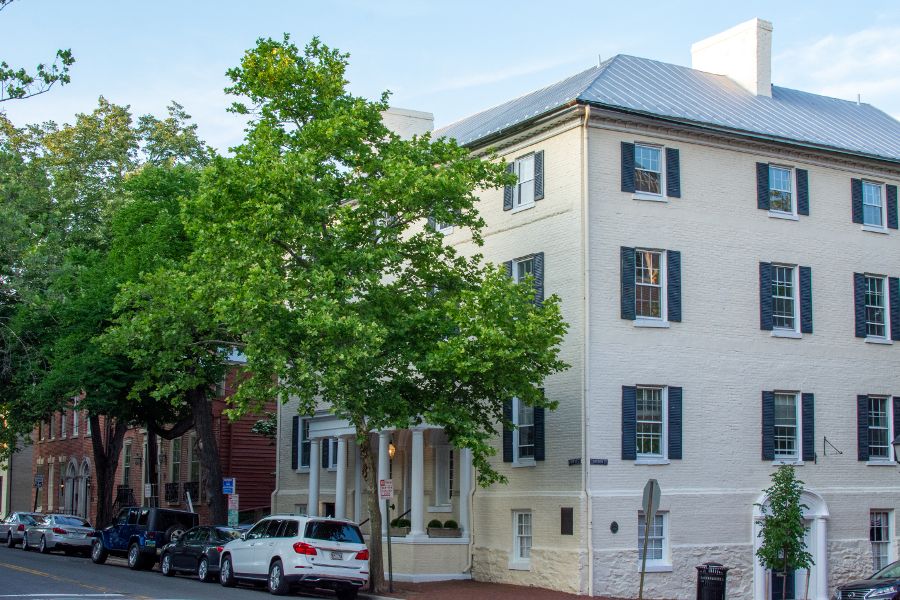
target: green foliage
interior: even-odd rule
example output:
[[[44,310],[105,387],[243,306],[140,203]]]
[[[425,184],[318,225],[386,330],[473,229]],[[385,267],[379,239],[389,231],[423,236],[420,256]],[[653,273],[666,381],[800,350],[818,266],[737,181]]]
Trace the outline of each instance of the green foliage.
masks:
[[[410,527],[411,523],[408,519],[402,518],[396,518],[390,521],[390,526],[392,527],[399,528],[403,528]]]
[[[787,572],[799,569],[808,569],[813,563],[811,554],[807,552],[804,538],[806,530],[803,520],[803,510],[809,508],[800,501],[804,483],[795,477],[794,467],[782,464],[772,476],[772,485],[765,490],[766,503],[757,505],[764,516],[759,534],[762,541],[755,554],[764,567],[779,572]]]
[[[427,527],[430,528],[442,528],[443,526],[442,522],[437,519],[433,519],[428,522]]]
[[[277,439],[278,428],[277,419],[277,413],[271,412],[266,412],[264,418],[257,420],[251,428],[252,433],[268,438],[273,441]]]
[[[458,523],[455,520],[449,519],[444,522],[443,527],[443,528],[450,529],[458,529],[459,527]]]

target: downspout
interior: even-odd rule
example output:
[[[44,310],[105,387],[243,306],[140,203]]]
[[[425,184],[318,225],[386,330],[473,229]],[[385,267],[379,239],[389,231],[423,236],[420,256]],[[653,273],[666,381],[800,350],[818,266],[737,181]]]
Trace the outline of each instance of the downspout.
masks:
[[[276,432],[276,440],[275,485],[274,489],[271,495],[271,499],[270,514],[277,514],[276,510],[276,503],[280,487],[280,463],[281,445],[279,441],[282,437],[280,427],[283,422],[282,417],[282,408],[283,404],[280,399],[276,399],[276,421],[277,425]]]
[[[583,316],[584,321],[583,332],[583,362],[582,366],[583,388],[581,412],[582,428],[582,482],[583,498],[587,505],[588,594],[591,598],[594,594],[593,520],[588,449],[588,412],[587,407],[590,397],[590,288],[589,267],[590,263],[589,240],[590,231],[589,208],[590,203],[589,194],[589,126],[591,111],[590,105],[585,105],[582,138],[583,143],[581,180],[582,188],[582,225],[583,275],[584,297]]]
[[[470,487],[469,496],[469,517],[467,525],[469,538],[467,564],[462,573],[471,573],[473,567],[474,557],[474,499],[476,488],[477,476],[476,478],[474,465],[471,471],[472,478],[469,483]]]

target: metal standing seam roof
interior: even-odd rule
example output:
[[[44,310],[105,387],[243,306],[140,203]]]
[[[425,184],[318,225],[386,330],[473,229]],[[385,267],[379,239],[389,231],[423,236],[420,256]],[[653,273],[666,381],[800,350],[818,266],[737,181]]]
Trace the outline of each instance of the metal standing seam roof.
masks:
[[[461,120],[435,131],[433,136],[454,138],[462,145],[470,145],[574,101],[721,128],[798,143],[829,148],[900,162],[900,121],[870,105],[818,95],[773,85],[772,97],[758,96],[746,90],[728,77],[652,60],[625,55],[617,56],[559,82]]]

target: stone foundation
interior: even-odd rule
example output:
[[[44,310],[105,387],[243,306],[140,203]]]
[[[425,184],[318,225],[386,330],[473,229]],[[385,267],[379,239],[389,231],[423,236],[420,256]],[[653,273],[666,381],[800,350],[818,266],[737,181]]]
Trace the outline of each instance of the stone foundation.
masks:
[[[585,552],[573,551],[531,549],[530,570],[509,569],[509,559],[510,555],[508,550],[485,548],[475,548],[473,567],[473,578],[478,581],[486,581],[552,589],[576,594],[586,593],[587,571],[587,557]]]

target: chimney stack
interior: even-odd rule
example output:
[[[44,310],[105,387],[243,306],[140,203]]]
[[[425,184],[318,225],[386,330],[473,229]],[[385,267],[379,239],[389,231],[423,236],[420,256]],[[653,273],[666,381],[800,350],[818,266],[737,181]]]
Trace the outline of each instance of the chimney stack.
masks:
[[[771,44],[773,28],[771,22],[756,18],[693,44],[691,48],[693,69],[727,76],[755,95],[771,97]]]

